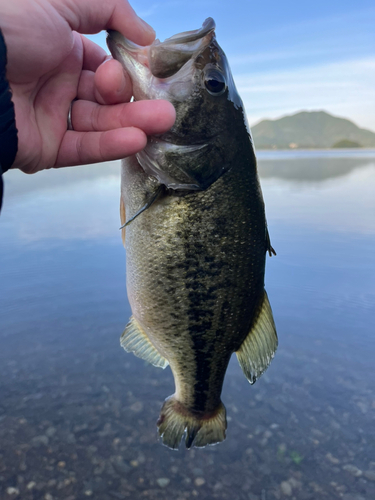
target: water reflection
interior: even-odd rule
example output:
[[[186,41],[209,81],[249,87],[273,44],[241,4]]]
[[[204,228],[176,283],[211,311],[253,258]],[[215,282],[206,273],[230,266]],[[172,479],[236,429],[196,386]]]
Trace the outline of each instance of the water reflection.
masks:
[[[120,162],[109,162],[104,164],[40,172],[33,176],[28,176],[18,171],[10,171],[5,180],[5,192],[4,207],[2,213],[2,229],[6,228],[8,238],[12,235],[22,241],[37,241],[43,239],[93,239],[116,237],[119,223]]]
[[[298,157],[292,158],[280,158],[276,161],[275,159],[263,159],[261,154],[259,162],[261,170],[261,176],[265,178],[275,178],[300,182],[300,183],[313,182],[322,182],[328,179],[345,177],[347,174],[374,164],[374,159],[369,158],[360,159],[362,158],[321,158],[313,157],[302,158]]]
[[[118,229],[119,171],[118,163],[45,172],[30,177],[15,171],[6,173],[6,196],[0,222],[0,380],[0,499],[12,498],[8,488],[14,488],[23,500],[42,498],[78,500],[92,496],[101,500],[136,498],[177,498],[276,500],[288,497],[304,500],[321,498],[352,500],[375,498],[374,428],[375,404],[374,375],[375,233],[375,208],[373,192],[375,177],[375,153],[359,151],[354,153],[260,152],[259,164],[272,242],[279,255],[267,261],[267,286],[280,336],[280,349],[266,374],[252,388],[245,380],[234,358],[229,367],[223,394],[229,417],[228,438],[223,444],[203,450],[172,452],[157,443],[155,422],[164,397],[174,392],[171,372],[158,370],[121,351],[117,341],[130,313],[125,291],[124,254]]]

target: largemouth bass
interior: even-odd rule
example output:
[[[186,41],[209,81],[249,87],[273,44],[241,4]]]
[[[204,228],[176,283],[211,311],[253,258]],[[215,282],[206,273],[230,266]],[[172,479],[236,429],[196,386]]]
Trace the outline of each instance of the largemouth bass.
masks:
[[[215,38],[215,22],[209,18],[199,30],[178,34],[162,42],[156,41],[149,47],[139,47],[116,32],[109,32],[107,43],[114,58],[120,61],[132,80],[135,100],[164,98],[175,106],[177,116],[175,124],[169,132],[156,137],[149,137],[146,149],[122,162],[121,215],[124,244],[126,236],[127,291],[132,310],[132,316],[121,338],[123,348],[159,367],[170,365],[175,381],[175,393],[165,400],[157,425],[164,444],[177,449],[184,435],[187,448],[217,443],[225,439],[227,425],[225,408],[220,398],[225,374],[231,355],[235,352],[242,370],[251,384],[266,370],[277,348],[277,336],[271,309],[264,286],[266,252],[273,253],[268,233],[253,144],[242,102],[237,92],[226,57]]]

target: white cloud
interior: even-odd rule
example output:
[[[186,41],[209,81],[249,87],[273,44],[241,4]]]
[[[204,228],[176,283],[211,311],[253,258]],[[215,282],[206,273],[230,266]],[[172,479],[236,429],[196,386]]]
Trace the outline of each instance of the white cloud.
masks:
[[[302,109],[307,110],[323,109],[336,115],[346,117],[352,120],[361,127],[375,130],[375,58],[370,58],[296,68],[286,71],[262,72],[234,75],[237,87],[247,111],[249,122],[253,124],[264,118],[277,118],[285,114],[291,114]]]

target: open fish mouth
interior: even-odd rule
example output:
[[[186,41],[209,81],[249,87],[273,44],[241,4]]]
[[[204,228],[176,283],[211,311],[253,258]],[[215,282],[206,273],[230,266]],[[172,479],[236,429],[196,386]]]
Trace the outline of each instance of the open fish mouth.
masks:
[[[173,75],[189,60],[195,56],[205,48],[211,41],[214,35],[215,23],[212,18],[207,18],[200,29],[177,34],[167,39],[163,42],[157,40],[150,46],[149,53],[149,66],[153,75],[159,78],[166,78]]]
[[[124,56],[124,51],[128,53],[128,56],[134,59],[133,65],[137,66],[136,62],[147,68],[154,77],[162,79],[168,78],[174,75],[191,59],[197,55],[209,45],[214,35],[216,25],[212,18],[207,18],[200,29],[179,33],[161,42],[157,38],[151,46],[142,47],[127,39],[117,31],[108,31],[107,44],[113,54],[118,53]],[[126,65],[125,69],[130,70]]]

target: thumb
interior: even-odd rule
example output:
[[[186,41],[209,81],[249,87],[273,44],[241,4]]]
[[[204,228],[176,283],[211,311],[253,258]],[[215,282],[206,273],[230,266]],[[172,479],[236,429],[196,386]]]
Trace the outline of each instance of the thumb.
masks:
[[[110,29],[118,31],[132,41],[140,45],[148,45],[152,43],[155,37],[155,33],[152,27],[139,17],[137,15],[127,0],[81,0],[77,1],[63,0],[51,0],[52,5],[69,24],[72,29],[82,34],[93,34],[103,30]]]

